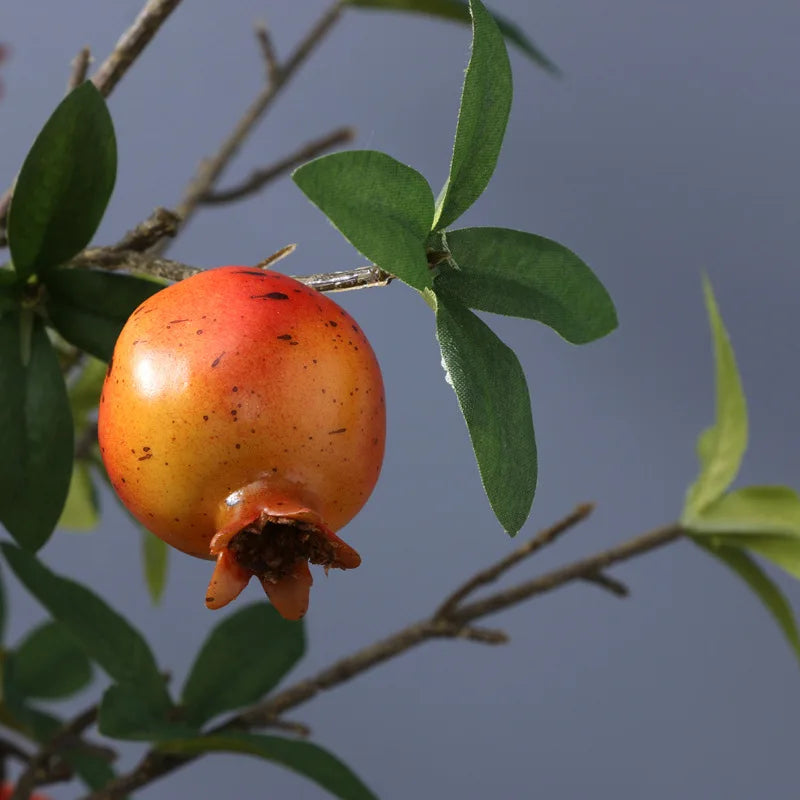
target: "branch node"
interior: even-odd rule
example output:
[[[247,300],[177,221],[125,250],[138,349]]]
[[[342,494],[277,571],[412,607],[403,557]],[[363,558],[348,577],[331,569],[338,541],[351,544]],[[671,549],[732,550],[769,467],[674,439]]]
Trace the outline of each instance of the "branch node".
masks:
[[[281,76],[281,68],[270,32],[265,22],[261,21],[255,24],[254,28],[256,37],[263,57],[265,62],[267,73],[267,78],[270,85],[274,85],[280,82]]]

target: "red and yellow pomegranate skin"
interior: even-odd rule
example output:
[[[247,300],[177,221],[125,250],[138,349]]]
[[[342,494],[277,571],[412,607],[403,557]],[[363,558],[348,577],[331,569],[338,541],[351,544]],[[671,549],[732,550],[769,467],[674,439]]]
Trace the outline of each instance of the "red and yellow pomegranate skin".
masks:
[[[98,428],[101,451],[112,485],[127,508],[148,529],[174,547],[197,557],[218,560],[205,603],[215,609],[232,600],[256,573],[277,609],[288,618],[300,618],[306,611],[311,578],[306,557],[298,557],[278,575],[253,567],[241,553],[241,530],[264,537],[289,531],[301,539],[321,542],[325,553],[313,562],[343,568],[359,566],[360,556],[334,534],[362,509],[376,483],[383,458],[385,434],[384,390],[379,366],[366,337],[354,320],[328,297],[278,272],[232,265],[210,270],[168,287],[143,303],[130,317],[117,341],[101,395]]]

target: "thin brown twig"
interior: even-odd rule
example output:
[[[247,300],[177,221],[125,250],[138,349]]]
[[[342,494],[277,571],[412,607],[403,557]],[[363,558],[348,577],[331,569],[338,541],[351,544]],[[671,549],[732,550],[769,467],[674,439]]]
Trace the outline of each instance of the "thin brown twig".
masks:
[[[93,705],[60,728],[40,750],[31,758],[17,781],[11,796],[10,800],[26,800],[37,785],[48,780],[50,763],[66,745],[70,745],[80,738],[81,734],[88,728],[96,722],[98,714],[98,705]]]
[[[292,77],[330,31],[341,15],[344,0],[336,0],[300,42],[291,55],[281,66],[274,81],[268,83],[259,93],[213,156],[202,161],[186,189],[182,200],[177,209],[184,226],[192,216],[202,198],[212,191],[219,177],[237,153],[248,136]],[[164,242],[154,248],[156,252],[163,252]]]
[[[2,737],[0,737],[0,757],[4,758],[8,757],[13,758],[22,763],[25,764],[30,763],[31,755],[15,743],[12,741]]]
[[[91,62],[91,52],[89,46],[83,46],[71,63],[71,71],[67,86],[67,92],[72,91],[83,83],[86,79],[89,66]]]
[[[270,84],[274,84],[279,80],[281,68],[270,32],[265,22],[259,22],[254,25],[255,34],[263,55],[267,71],[267,79]]]
[[[130,231],[117,243],[112,248],[117,251],[123,251],[130,250],[138,252],[144,252],[166,237],[175,237],[181,220],[175,211],[158,206],[149,217]]]
[[[494,582],[502,575],[515,565],[537,552],[552,542],[562,534],[588,517],[594,509],[594,504],[585,503],[578,506],[568,515],[553,525],[543,530],[533,538],[493,565],[479,572],[472,578],[463,584],[447,598],[438,609],[437,614],[441,616],[448,616],[460,604],[463,599],[481,587]]]
[[[132,24],[119,39],[111,53],[92,77],[92,81],[103,96],[108,96],[140,54],[153,38],[163,24],[179,4],[181,0],[146,0],[144,6]]]
[[[215,727],[214,732],[271,726],[283,713],[304,703],[326,690],[346,682],[381,663],[389,660],[428,640],[442,637],[465,638],[496,644],[504,641],[504,632],[475,628],[470,624],[477,619],[518,604],[536,595],[550,591],[577,580],[591,579],[607,567],[664,546],[681,538],[684,530],[676,523],[657,529],[592,556],[547,573],[535,579],[495,593],[467,605],[460,605],[443,617],[437,611],[428,619],[411,624],[393,634],[338,661],[312,677],[294,684]],[[178,755],[154,749],[149,751],[132,771],[115,779],[102,789],[88,796],[83,800],[114,800],[194,760],[197,756]],[[484,585],[471,577],[464,585]],[[500,562],[481,574],[498,568]]]
[[[259,191],[266,185],[296,167],[339,145],[352,141],[355,137],[355,130],[351,127],[341,127],[324,136],[308,142],[289,155],[266,167],[252,172],[248,178],[238,185],[217,191],[210,191],[198,199],[199,204],[208,205],[227,203],[244,198]]]

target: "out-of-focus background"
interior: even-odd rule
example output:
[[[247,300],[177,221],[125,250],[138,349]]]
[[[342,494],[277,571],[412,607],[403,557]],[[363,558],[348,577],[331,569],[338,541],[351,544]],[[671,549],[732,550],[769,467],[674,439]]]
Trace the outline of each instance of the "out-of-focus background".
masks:
[[[622,0],[494,0],[492,7],[517,22],[565,72],[554,80],[511,49],[516,98],[500,163],[488,191],[461,222],[521,228],[557,239],[582,255],[608,287],[618,307],[621,328],[603,341],[577,349],[535,323],[492,317],[491,326],[518,352],[529,377],[540,456],[539,488],[525,538],[584,500],[598,501],[595,516],[518,573],[521,578],[675,519],[695,470],[694,441],[713,411],[712,360],[700,285],[703,270],[711,277],[736,350],[750,406],[752,433],[741,482],[800,484],[797,311],[800,283],[797,243],[800,115],[797,99],[799,5],[792,0],[675,0],[669,3]],[[795,791],[800,704],[799,667],[771,619],[739,581],[686,542],[613,569],[633,590],[623,601],[587,585],[573,585],[490,620],[512,634],[512,644],[500,648],[457,642],[430,643],[294,711],[319,741],[347,761],[381,798],[438,797],[649,798],[778,798]],[[337,296],[368,333],[383,366],[389,409],[388,448],[382,478],[369,504],[343,534],[365,557],[359,571],[317,576],[307,626],[311,647],[294,675],[298,678],[428,612],[462,579],[514,547],[489,512],[453,393],[443,379],[430,310],[400,284]],[[174,204],[199,160],[213,151],[262,84],[264,70],[250,27],[266,18],[284,55],[325,7],[323,0],[183,3],[109,101],[119,140],[120,169],[115,194],[97,240],[110,243],[157,206]],[[351,10],[273,108],[221,182],[233,182],[336,125],[355,124],[359,147],[380,149],[422,171],[437,190],[446,176],[469,37],[468,27],[418,16]],[[4,1],[0,36],[14,51],[2,69],[0,184],[10,183],[37,131],[62,96],[71,60],[83,44],[101,61],[141,7],[139,0]],[[102,526],[92,534],[57,533],[41,554],[49,566],[89,583],[147,633],[160,661],[179,684],[204,636],[219,618],[202,605],[210,564],[174,554],[164,603],[153,608],[140,578],[139,534],[104,493]],[[365,263],[286,178],[257,198],[200,212],[169,253],[196,266],[254,263],[290,241],[300,247],[280,268],[299,274]],[[323,792],[297,776],[247,757],[211,756],[140,793],[153,800],[223,797],[318,798]],[[5,573],[11,592],[11,642],[44,614]],[[133,764],[141,746],[125,746],[122,767]],[[75,786],[52,789],[56,799],[76,796]],[[798,587],[776,575],[791,598],[799,599]],[[254,585],[239,603],[260,598]],[[89,695],[64,707],[83,708]]]

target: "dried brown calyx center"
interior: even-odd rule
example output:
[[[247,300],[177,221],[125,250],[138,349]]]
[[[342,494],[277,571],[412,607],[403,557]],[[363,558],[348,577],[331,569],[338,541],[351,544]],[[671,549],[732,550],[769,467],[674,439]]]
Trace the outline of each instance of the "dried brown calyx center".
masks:
[[[292,520],[280,521],[269,519],[265,521],[259,520],[246,527],[233,536],[228,545],[229,550],[240,566],[261,578],[275,581],[292,573],[294,565],[299,560],[326,566],[335,566],[337,561],[336,548],[328,538],[311,524]]]

